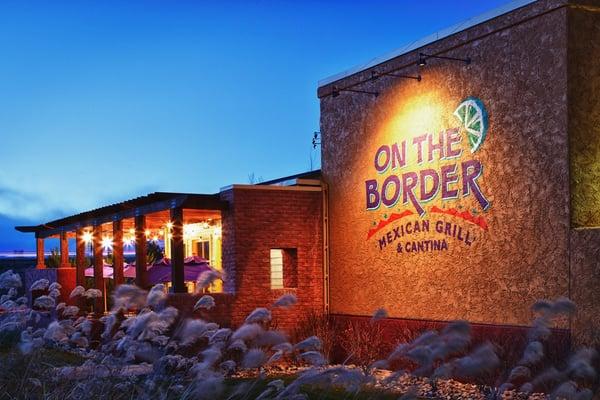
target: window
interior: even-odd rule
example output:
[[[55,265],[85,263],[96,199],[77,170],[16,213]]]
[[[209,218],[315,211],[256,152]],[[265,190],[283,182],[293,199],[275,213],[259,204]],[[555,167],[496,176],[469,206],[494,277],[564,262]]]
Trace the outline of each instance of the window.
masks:
[[[280,289],[284,287],[283,282],[283,249],[271,249],[270,252],[271,279],[271,289]]]
[[[271,280],[271,289],[296,288],[297,286],[297,249],[271,249],[270,252]]]

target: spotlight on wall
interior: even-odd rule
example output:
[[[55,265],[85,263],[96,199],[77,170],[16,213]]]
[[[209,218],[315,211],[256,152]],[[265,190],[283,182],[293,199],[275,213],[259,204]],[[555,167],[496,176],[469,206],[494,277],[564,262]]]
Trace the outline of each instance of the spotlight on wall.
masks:
[[[341,92],[348,92],[355,93],[373,95],[371,96],[377,97],[379,96],[379,92],[377,92],[362,90],[346,88],[343,88],[339,89],[335,87],[332,89],[331,96],[333,97],[337,97],[339,96]]]
[[[371,79],[372,81],[377,79],[382,76],[386,76],[399,78],[417,80],[419,83],[422,79],[421,75],[414,75],[416,76],[409,75],[399,74],[388,72],[381,72],[374,70],[371,73]]]
[[[419,53],[419,58],[418,65],[422,67],[426,65],[427,65],[427,60],[431,58],[438,59],[463,62],[468,65],[469,65],[472,61],[470,57],[464,58],[460,58],[444,56],[432,55],[427,54],[423,53]]]

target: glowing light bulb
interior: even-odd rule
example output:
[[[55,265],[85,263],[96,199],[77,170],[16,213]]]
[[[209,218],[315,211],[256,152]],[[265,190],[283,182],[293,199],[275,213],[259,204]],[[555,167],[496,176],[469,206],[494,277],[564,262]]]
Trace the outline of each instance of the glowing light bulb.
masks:
[[[134,228],[130,228],[129,231],[130,234],[133,235],[135,234],[135,230]]]
[[[102,238],[101,244],[103,248],[108,249],[112,248],[113,242],[111,238],[105,236],[105,237]]]
[[[91,232],[87,231],[85,232],[84,232],[82,236],[82,240],[86,243],[90,243],[92,241],[92,237],[93,237]]]
[[[145,236],[148,237],[151,235],[151,231],[147,229],[145,231]]]
[[[168,229],[172,229],[173,225],[173,223],[169,221],[170,222],[167,222],[166,226]]]

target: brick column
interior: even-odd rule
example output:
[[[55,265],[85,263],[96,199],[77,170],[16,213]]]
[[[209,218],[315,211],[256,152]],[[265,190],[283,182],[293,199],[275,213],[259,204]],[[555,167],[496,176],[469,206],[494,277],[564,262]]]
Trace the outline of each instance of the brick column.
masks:
[[[69,257],[68,240],[67,232],[61,232],[60,235],[60,267],[63,268],[67,268],[71,267],[71,265],[69,261]]]
[[[146,219],[144,215],[135,216],[135,233],[136,245],[135,249],[136,253],[136,277],[135,281],[137,286],[141,288],[147,288],[148,285],[147,280],[147,272],[146,268],[147,260],[146,250],[147,246],[146,243],[147,239],[145,234],[146,226]]]
[[[45,260],[44,243],[44,239],[42,238],[36,237],[36,269],[46,269]]]
[[[183,208],[172,208],[170,211],[170,217],[172,224],[171,253],[172,279],[173,291],[176,293],[186,293],[187,289],[184,282],[184,253],[183,230]]]
[[[123,284],[124,280],[123,270],[124,264],[124,259],[123,252],[124,248],[123,237],[123,227],[122,220],[113,221],[113,275],[115,286]]]
[[[76,229],[76,257],[75,261],[76,269],[76,284],[81,286],[85,286],[85,268],[87,267],[85,264],[85,248],[86,244],[83,239],[84,230],[81,228]]]
[[[102,235],[102,228],[100,224],[93,227],[93,253],[94,275],[94,287],[102,291],[103,295],[102,297],[96,299],[95,308],[94,312],[100,313],[104,312],[104,287],[103,266],[103,258]]]

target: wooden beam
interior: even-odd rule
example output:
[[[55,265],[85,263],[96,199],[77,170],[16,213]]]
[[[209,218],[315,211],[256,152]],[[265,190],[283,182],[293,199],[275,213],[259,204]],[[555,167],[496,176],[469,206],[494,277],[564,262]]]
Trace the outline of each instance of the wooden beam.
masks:
[[[124,263],[124,257],[123,253],[124,249],[123,236],[123,220],[114,220],[113,223],[113,275],[115,286],[120,285],[124,283],[124,277],[123,273]]]
[[[83,239],[84,229],[79,227],[76,231],[76,257],[75,261],[76,269],[76,284],[80,286],[85,286],[85,269],[87,266],[85,262],[85,250],[86,244]]]
[[[147,271],[146,267],[147,261],[147,257],[146,253],[147,249],[147,239],[145,234],[146,226],[146,220],[145,215],[136,215],[135,220],[136,258],[136,285],[142,288],[147,288],[148,285],[147,280]]]
[[[36,269],[44,269],[46,268],[45,261],[44,240],[44,239],[40,237],[36,237]]]
[[[187,291],[184,280],[185,275],[184,270],[184,253],[183,230],[183,209],[179,207],[170,209],[170,219],[172,224],[171,253],[172,281],[173,289],[175,293],[186,293]]]
[[[67,268],[71,267],[69,260],[68,236],[68,232],[64,231],[60,233],[60,267],[63,268]]]
[[[102,313],[105,311],[104,302],[104,287],[103,264],[102,229],[102,225],[95,225],[93,228],[93,248],[94,270],[94,287],[102,292],[102,296],[96,299],[95,307],[94,311],[97,313]]]

